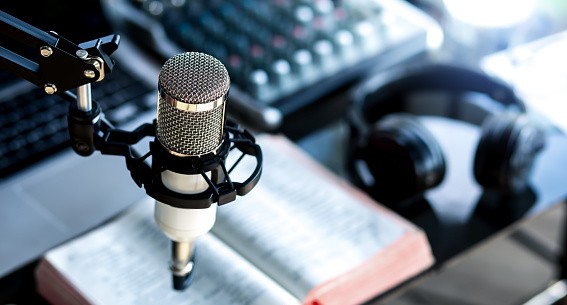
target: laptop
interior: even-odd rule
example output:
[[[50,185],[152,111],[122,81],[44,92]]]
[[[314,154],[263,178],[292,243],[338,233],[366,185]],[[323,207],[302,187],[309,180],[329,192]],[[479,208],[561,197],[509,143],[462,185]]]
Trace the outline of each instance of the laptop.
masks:
[[[88,157],[80,157],[70,149],[66,119],[68,103],[58,96],[48,95],[30,83],[17,78],[0,68],[0,278],[5,276],[35,261],[47,250],[73,238],[105,222],[145,196],[144,190],[137,187],[132,180],[122,157],[102,155],[98,152]],[[93,99],[100,103],[107,118],[119,128],[128,130],[155,119],[157,77],[159,69],[146,58],[136,56],[136,49],[123,39],[114,57],[116,64],[113,73],[101,82],[92,85]],[[99,0],[76,1],[50,0],[41,2],[15,1],[2,1],[0,9],[45,31],[53,30],[76,44],[115,33],[105,19]]]

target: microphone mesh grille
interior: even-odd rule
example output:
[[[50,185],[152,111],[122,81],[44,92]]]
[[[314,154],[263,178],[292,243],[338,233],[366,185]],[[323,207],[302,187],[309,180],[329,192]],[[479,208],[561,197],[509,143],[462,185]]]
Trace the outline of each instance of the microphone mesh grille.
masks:
[[[224,65],[217,59],[207,54],[194,52],[189,52],[176,55],[167,60],[160,72],[159,77],[159,86],[171,97],[182,102],[192,104],[204,104],[218,99],[226,95],[230,86],[230,81],[228,73]]]
[[[220,144],[222,140],[223,124],[224,120],[223,115],[223,107],[218,107],[210,111],[196,112],[188,112],[177,109],[160,98],[158,106],[157,135],[160,142],[171,151],[181,154],[191,156],[196,156],[206,154],[215,150]]]
[[[215,58],[207,54],[191,52],[177,55],[167,61],[160,72],[158,84],[162,92],[178,101],[188,104],[205,104],[226,97],[230,83],[228,74],[223,64]],[[213,152],[222,142],[224,122],[224,104],[211,110],[194,112],[181,110],[171,105],[158,94],[157,128],[157,138],[169,150],[176,153],[189,156],[196,156]]]

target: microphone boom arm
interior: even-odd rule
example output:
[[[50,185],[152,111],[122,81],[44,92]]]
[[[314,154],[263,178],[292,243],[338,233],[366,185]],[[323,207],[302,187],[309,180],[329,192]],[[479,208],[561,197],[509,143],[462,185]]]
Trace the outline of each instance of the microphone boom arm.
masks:
[[[6,70],[44,90],[48,94],[58,94],[69,102],[68,127],[73,151],[82,156],[88,156],[98,149],[102,154],[123,156],[132,178],[139,187],[144,187],[149,196],[165,203],[179,207],[194,208],[207,208],[213,203],[223,204],[234,200],[237,195],[245,195],[256,185],[260,178],[262,166],[262,153],[251,134],[227,119],[223,143],[216,153],[209,156],[180,161],[168,154],[164,157],[167,162],[184,162],[195,173],[201,174],[210,186],[207,191],[200,194],[185,195],[172,192],[165,188],[159,175],[165,166],[154,158],[151,166],[144,161],[150,156],[164,153],[155,142],[151,143],[149,152],[140,157],[131,147],[147,136],[155,137],[156,122],[143,124],[133,131],[116,130],[105,118],[97,102],[91,100],[90,84],[102,80],[111,73],[115,64],[110,57],[118,48],[121,36],[115,34],[78,44],[73,43],[53,31],[45,32],[5,12],[0,10],[0,69]],[[257,159],[257,165],[250,177],[243,182],[232,182],[224,165],[228,152],[235,148],[239,149],[245,155],[252,155]],[[203,172],[212,170],[219,172],[215,181],[211,181]],[[78,96],[68,90],[78,88]]]
[[[7,70],[43,89],[48,94],[59,93],[104,79],[105,75],[112,72],[114,63],[109,56],[117,49],[120,41],[120,35],[111,35],[78,44],[73,43],[53,31],[45,32],[0,10],[0,68]]]

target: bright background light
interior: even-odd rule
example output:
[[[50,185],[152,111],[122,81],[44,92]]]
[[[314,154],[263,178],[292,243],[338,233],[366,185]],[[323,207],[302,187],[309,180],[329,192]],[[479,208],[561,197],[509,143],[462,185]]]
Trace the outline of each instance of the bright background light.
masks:
[[[446,8],[453,18],[457,19],[475,26],[482,27],[508,27],[519,23],[525,20],[534,12],[535,0],[443,0]]]

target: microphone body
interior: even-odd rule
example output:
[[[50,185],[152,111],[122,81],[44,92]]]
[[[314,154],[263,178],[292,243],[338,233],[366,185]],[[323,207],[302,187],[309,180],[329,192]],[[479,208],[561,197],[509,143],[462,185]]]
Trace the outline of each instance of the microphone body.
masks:
[[[172,242],[170,267],[173,277],[173,287],[177,290],[182,290],[190,284],[191,276],[194,266],[194,241],[199,237],[209,232],[215,223],[216,217],[217,204],[212,204],[209,208],[195,209],[180,208],[169,205],[156,200],[154,217],[156,222],[162,231]],[[163,172],[161,176],[163,185],[170,190],[179,194],[196,194],[207,190],[209,186],[201,175],[191,175],[179,174],[168,170]]]
[[[160,72],[158,83],[158,101],[156,127],[156,138],[172,159],[181,160],[177,162],[163,162],[163,160],[154,160],[164,169],[161,173],[161,181],[166,189],[176,194],[190,195],[203,193],[209,189],[211,180],[218,180],[218,172],[190,166],[180,166],[184,159],[198,160],[190,164],[198,163],[201,158],[205,159],[216,154],[224,139],[223,132],[225,120],[225,108],[230,82],[227,70],[222,63],[212,56],[201,53],[190,52],[177,55],[167,60]],[[213,203],[208,207],[180,207],[168,202],[155,201],[155,221],[166,236],[172,240],[172,259],[170,267],[173,274],[173,287],[178,290],[184,289],[190,283],[194,262],[194,242],[198,237],[208,233],[215,223],[217,203]],[[219,161],[224,162],[222,155]]]
[[[189,242],[206,233],[211,229],[215,222],[217,205],[214,204],[207,208],[195,209],[178,208],[156,200],[155,215],[155,220],[163,232],[169,239],[181,242]],[[207,183],[201,175],[191,175],[179,174],[169,170],[162,172],[161,178],[165,187],[174,192],[181,194],[197,194],[206,191],[209,187]]]

